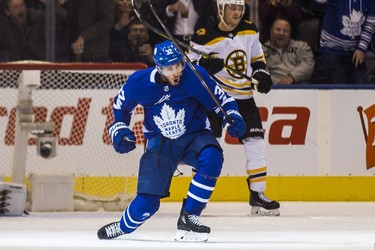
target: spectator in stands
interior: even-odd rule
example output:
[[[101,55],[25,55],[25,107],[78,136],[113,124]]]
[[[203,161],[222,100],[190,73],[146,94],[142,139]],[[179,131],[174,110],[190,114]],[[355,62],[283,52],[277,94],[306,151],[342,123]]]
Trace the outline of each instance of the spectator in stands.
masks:
[[[274,84],[284,84],[307,83],[312,75],[314,68],[314,55],[309,45],[303,41],[297,41],[291,38],[291,22],[286,18],[279,17],[281,18],[276,19],[272,25],[270,31],[270,40],[263,45],[263,50],[265,55],[267,66],[271,74],[271,77]]]
[[[148,42],[149,38],[148,30],[142,22],[135,18],[129,25],[129,30],[126,41],[120,37],[117,37],[118,41],[112,41],[111,53],[111,57],[113,61],[120,62],[139,62],[147,64],[149,67],[154,65],[152,45]]]
[[[323,20],[324,10],[324,5],[318,3],[313,0],[302,0],[304,1],[299,1],[302,12],[302,19],[299,25],[298,31],[297,40],[301,40],[307,42],[313,51],[314,55],[317,54],[319,46],[320,33]]]
[[[128,26],[132,20],[134,20],[136,17],[133,7],[131,3],[131,0],[116,0],[116,10],[115,18],[116,22],[113,29],[114,32],[120,32],[126,35],[127,35]]]
[[[136,18],[133,7],[130,0],[116,0],[116,4],[115,6],[116,10],[115,17],[115,24],[112,28],[110,35],[110,56],[113,61],[117,56],[116,54],[121,46],[128,41],[128,27],[131,22]]]
[[[161,13],[163,13],[166,20],[166,24],[169,29],[176,38],[181,41],[187,44],[191,41],[191,37],[198,28],[207,26],[207,25],[216,23],[217,17],[214,2],[211,0],[165,0],[165,4],[161,4]]]
[[[54,61],[59,62],[67,62],[69,59],[69,54],[70,48],[69,50],[68,33],[68,19],[67,15],[68,11],[65,3],[70,0],[55,0],[55,5],[54,3],[55,8],[59,8],[59,12],[64,14],[63,18],[57,19],[56,22],[55,27],[50,26],[50,28],[46,27],[46,32],[54,32],[55,38],[55,42],[53,48],[54,48]],[[46,11],[47,7],[47,0],[25,0],[25,3],[28,9],[34,9]],[[53,53],[52,51],[46,53],[47,58],[49,53]],[[52,44],[45,44],[48,46],[52,46]],[[51,6],[51,1],[49,1],[49,6]],[[54,28],[54,30],[50,29]],[[53,55],[49,55],[50,57]],[[52,59],[48,58],[46,59]]]
[[[109,54],[110,46],[110,32],[114,24],[115,14],[115,4],[114,0],[70,0],[69,4],[71,23],[70,29],[71,55],[71,60],[81,60],[84,62],[109,62],[110,60]]]
[[[261,24],[260,33],[260,42],[262,43],[266,42],[269,38],[269,31],[274,20],[280,16],[287,16],[292,24],[291,35],[292,39],[296,39],[298,34],[298,26],[301,21],[302,17],[302,10],[299,4],[296,0],[263,0],[259,2],[259,15]]]
[[[24,0],[2,0],[2,8],[4,11],[5,17],[1,18],[0,23],[1,36],[0,43],[0,61],[34,60],[45,60],[45,52],[46,48],[45,43],[45,10],[27,9]],[[56,19],[59,21],[66,18],[66,13],[62,7],[58,4],[56,6]]]
[[[325,3],[324,18],[322,30],[320,38],[320,47],[319,52],[325,67],[331,78],[330,83],[347,84],[354,83],[359,84],[363,84],[367,82],[366,75],[366,69],[365,56],[371,40],[374,35],[375,27],[375,4],[374,0],[359,0],[355,1],[349,0],[315,0],[318,2]]]

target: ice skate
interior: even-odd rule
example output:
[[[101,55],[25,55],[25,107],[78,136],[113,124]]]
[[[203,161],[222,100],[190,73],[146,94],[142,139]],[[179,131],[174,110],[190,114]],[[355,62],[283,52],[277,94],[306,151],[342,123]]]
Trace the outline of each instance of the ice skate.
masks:
[[[120,228],[120,222],[114,222],[104,226],[98,230],[97,235],[99,239],[110,239],[115,238],[119,236],[126,234],[122,232]]]
[[[178,229],[177,233],[175,237],[175,241],[186,242],[205,242],[208,240],[208,236],[210,233],[210,228],[201,224],[198,219],[196,215],[189,214],[187,211],[183,210],[182,211],[178,220],[177,225],[177,229]]]
[[[250,190],[250,203],[249,201],[251,208],[251,215],[256,216],[277,216],[281,215],[279,210],[280,206],[279,202],[272,200],[265,196],[266,195],[262,192],[257,192]]]

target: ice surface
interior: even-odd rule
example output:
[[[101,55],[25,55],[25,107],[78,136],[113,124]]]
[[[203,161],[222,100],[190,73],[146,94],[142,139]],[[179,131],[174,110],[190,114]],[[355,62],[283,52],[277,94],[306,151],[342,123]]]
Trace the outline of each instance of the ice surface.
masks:
[[[174,242],[174,236],[176,232],[176,224],[180,207],[179,203],[163,202],[157,214],[146,222],[134,233],[110,240],[99,240],[96,236],[97,230],[103,225],[120,219],[122,212],[79,212],[31,213],[27,216],[17,217],[0,217],[0,249],[13,250],[80,249],[94,250],[105,249],[246,249],[368,249],[374,250],[375,234],[375,202],[281,202],[281,217],[252,217],[248,215],[250,208],[246,202],[210,202],[199,220],[212,228],[208,243],[182,243]]]

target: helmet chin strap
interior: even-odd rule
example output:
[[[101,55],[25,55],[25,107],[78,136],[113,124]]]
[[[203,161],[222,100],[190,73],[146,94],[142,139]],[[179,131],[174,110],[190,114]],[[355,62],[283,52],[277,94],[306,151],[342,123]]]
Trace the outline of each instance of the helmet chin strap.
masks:
[[[221,14],[220,17],[222,23],[223,23],[225,27],[229,29],[231,32],[234,28],[228,26],[226,22],[225,23],[224,18]]]

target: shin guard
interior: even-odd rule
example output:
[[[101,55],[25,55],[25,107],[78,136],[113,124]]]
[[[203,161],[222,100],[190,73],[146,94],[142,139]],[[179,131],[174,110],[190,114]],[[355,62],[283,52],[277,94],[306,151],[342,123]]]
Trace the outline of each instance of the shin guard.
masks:
[[[120,221],[120,226],[121,230],[125,233],[130,233],[134,231],[144,223],[148,219],[159,209],[160,203],[160,196],[140,194],[138,194],[134,200],[130,203],[124,212],[122,217]]]
[[[223,162],[223,156],[221,152],[215,147],[205,147],[200,153],[198,157],[198,163],[197,172],[194,176],[189,187],[188,194],[185,206],[185,210],[192,214],[196,215],[200,215],[202,211],[205,207],[209,200],[215,187],[218,178],[220,174]]]

